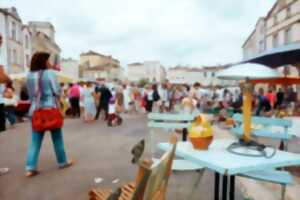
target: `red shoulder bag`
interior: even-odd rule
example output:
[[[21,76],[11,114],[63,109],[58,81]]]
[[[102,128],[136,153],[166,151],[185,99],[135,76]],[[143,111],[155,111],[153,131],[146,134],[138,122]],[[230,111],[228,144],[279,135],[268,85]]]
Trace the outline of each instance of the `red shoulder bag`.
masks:
[[[37,98],[36,105],[36,109],[33,113],[32,120],[32,127],[34,131],[42,133],[46,131],[50,131],[55,129],[62,128],[64,121],[63,117],[59,109],[59,105],[57,101],[58,100],[51,84],[51,89],[53,93],[53,98],[55,98],[56,106],[57,107],[49,107],[45,108],[41,107],[40,102],[42,94],[43,87],[42,86],[42,79],[43,71],[39,73],[39,82]]]

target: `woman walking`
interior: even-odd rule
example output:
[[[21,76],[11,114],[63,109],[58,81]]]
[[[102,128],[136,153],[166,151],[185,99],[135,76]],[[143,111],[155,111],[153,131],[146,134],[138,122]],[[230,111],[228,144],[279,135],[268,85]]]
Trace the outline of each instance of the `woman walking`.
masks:
[[[59,97],[60,91],[59,83],[58,83],[55,72],[51,70],[52,66],[49,61],[50,54],[43,52],[38,52],[33,55],[30,67],[30,71],[27,76],[27,84],[29,96],[32,103],[30,108],[29,115],[31,116],[38,107],[43,108],[57,108],[57,98]],[[26,168],[27,173],[26,174],[27,177],[31,177],[37,175],[38,173],[37,167],[38,163],[38,159],[40,150],[44,136],[45,132],[38,132],[32,129],[32,136],[31,143],[28,150]],[[51,135],[54,148],[59,168],[65,168],[71,166],[73,163],[67,159],[64,147],[63,134],[61,127],[51,130]],[[31,118],[31,124],[33,123]]]
[[[83,90],[82,94],[84,109],[84,120],[86,123],[90,123],[94,121],[96,114],[96,109],[95,94],[94,89],[92,83],[88,82]]]

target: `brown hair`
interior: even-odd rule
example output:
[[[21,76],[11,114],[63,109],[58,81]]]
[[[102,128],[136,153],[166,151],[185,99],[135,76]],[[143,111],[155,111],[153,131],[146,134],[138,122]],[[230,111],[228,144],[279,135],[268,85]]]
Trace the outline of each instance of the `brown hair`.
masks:
[[[50,54],[46,52],[36,52],[33,56],[31,60],[30,69],[30,71],[34,72],[35,71],[43,70],[47,69],[47,62],[50,57]]]

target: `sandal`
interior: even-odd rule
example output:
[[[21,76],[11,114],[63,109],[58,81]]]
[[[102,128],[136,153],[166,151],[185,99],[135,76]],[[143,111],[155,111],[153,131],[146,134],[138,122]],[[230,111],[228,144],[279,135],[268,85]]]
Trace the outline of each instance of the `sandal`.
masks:
[[[59,167],[59,169],[64,169],[72,166],[74,163],[73,161],[69,161],[64,165]]]
[[[29,177],[27,178],[33,177],[39,174],[39,171],[35,170],[31,170],[33,171],[27,171],[25,175],[27,177]]]

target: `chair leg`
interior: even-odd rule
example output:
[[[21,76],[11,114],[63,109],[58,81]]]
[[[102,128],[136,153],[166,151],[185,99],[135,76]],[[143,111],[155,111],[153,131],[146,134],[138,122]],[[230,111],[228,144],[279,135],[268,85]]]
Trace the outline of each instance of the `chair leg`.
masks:
[[[285,200],[286,189],[286,185],[281,185],[281,200]]]
[[[193,184],[192,189],[190,193],[187,198],[187,200],[188,200],[192,199],[193,195],[194,195],[195,191],[199,189],[198,187],[202,178],[204,173],[204,169],[200,170],[198,173],[197,171],[198,175],[196,178],[195,182]]]

